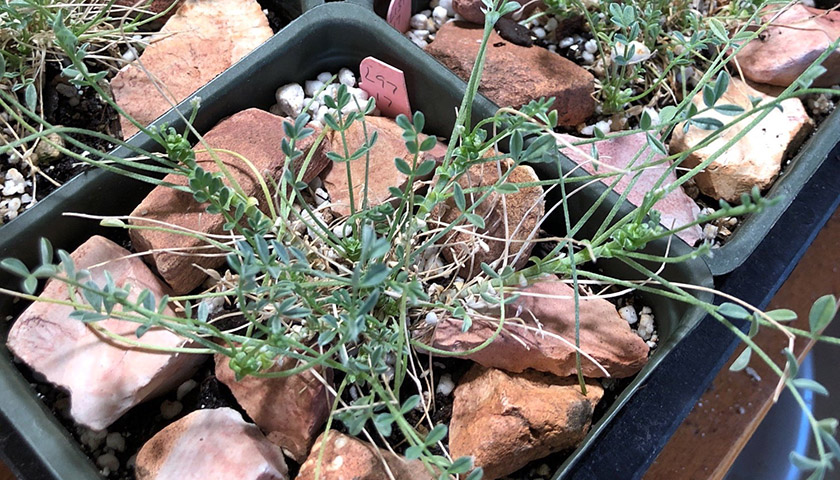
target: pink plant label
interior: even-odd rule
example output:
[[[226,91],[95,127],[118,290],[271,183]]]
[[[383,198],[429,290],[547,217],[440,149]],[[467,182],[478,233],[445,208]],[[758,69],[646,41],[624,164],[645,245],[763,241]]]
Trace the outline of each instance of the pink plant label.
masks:
[[[373,57],[367,57],[360,62],[360,73],[361,77],[360,88],[376,99],[376,105],[384,116],[394,118],[401,113],[411,117],[411,110],[403,71],[396,68]]]
[[[411,0],[391,0],[389,6],[386,16],[386,21],[403,34],[409,30],[411,13]]]

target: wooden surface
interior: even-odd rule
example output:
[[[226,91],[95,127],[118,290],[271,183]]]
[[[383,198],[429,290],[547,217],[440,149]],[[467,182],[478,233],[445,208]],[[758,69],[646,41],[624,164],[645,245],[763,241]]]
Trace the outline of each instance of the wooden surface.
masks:
[[[755,360],[751,364],[760,380],[746,372],[733,373],[724,368],[663,450],[643,480],[718,480],[724,476],[771,406],[776,379],[768,367]],[[791,308],[799,314],[800,324],[805,323],[807,330],[807,316],[811,303],[818,297],[828,293],[840,294],[840,210],[837,210],[770,304],[770,308]],[[767,352],[776,353],[786,346],[784,336],[764,328],[755,339]],[[13,474],[0,462],[0,480],[14,480]],[[803,343],[798,342],[797,353],[802,354]],[[740,348],[729,361],[728,366],[740,352]],[[781,364],[781,355],[775,357]]]
[[[723,369],[663,450],[645,476],[644,480],[717,480],[723,478],[772,405],[773,395],[778,379],[765,364],[755,360],[750,363],[758,377],[747,372],[729,372],[728,367]],[[840,295],[840,209],[832,217],[772,301],[768,309],[789,308],[797,312],[799,319],[795,325],[806,330],[809,309],[814,300],[825,294]],[[754,340],[781,365],[783,361],[780,351],[787,346],[786,337],[770,329],[762,329]],[[805,342],[797,342],[795,351],[801,359]],[[738,348],[726,365],[730,365],[743,349]]]

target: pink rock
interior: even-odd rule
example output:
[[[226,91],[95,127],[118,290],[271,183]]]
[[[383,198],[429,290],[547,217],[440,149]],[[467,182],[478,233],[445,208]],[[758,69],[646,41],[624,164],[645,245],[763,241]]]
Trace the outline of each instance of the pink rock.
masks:
[[[475,456],[475,465],[484,469],[484,479],[492,480],[514,472],[532,461],[565,449],[573,448],[581,442],[589,429],[594,407],[603,397],[603,389],[595,382],[587,382],[587,395],[583,395],[577,382],[572,379],[564,379],[537,372],[513,375],[497,370],[474,366],[463,378],[455,391],[449,439],[450,452],[453,458],[470,455]]]
[[[245,422],[239,413],[229,408],[220,408],[195,411],[163,429],[144,445],[137,456],[135,471],[137,480],[287,480],[287,467],[281,450],[266,439],[256,426]]]
[[[383,480],[390,478],[382,462],[386,462],[390,471],[396,480],[431,480],[437,477],[430,474],[419,460],[410,461],[357,439],[330,429],[321,457],[323,433],[315,443],[307,459],[302,465],[296,480]]]
[[[563,377],[576,374],[574,342],[575,336],[575,315],[573,289],[560,280],[543,280],[521,290],[522,295],[507,306],[505,327],[496,339],[486,347],[465,357],[485,366],[515,372],[533,369]],[[647,362],[649,349],[645,342],[631,330],[627,322],[620,317],[613,305],[605,300],[580,296],[580,348],[603,366],[612,377],[626,377],[637,373]],[[480,345],[494,334],[498,326],[498,322],[473,318],[472,326],[466,332],[462,332],[462,320],[446,318],[437,323],[430,346],[451,352],[464,352]],[[606,376],[591,360],[582,357],[582,369],[585,376],[594,378]],[[538,321],[542,331],[537,329]],[[499,314],[486,313],[495,316]]]
[[[723,199],[729,202],[738,202],[742,194],[748,193],[755,187],[764,190],[770,186],[779,173],[783,162],[794,154],[813,129],[813,123],[798,98],[790,98],[780,103],[781,109],[774,108],[754,127],[694,177],[697,186],[705,194],[716,199]],[[752,120],[752,116],[725,130],[709,144],[688,154],[682,165],[692,168],[703,163],[739,134]],[[736,79],[732,79],[728,88],[718,103],[737,105],[748,111],[752,108],[752,100],[758,99],[761,105],[773,100],[771,96],[765,94]],[[712,132],[693,125],[685,131],[680,123],[674,130],[668,147],[672,153],[689,151],[705,140]],[[732,121],[732,117],[713,110],[703,114],[704,117],[714,118],[725,124]],[[692,101],[700,109],[703,105],[702,94],[698,93]]]
[[[271,442],[283,448],[289,457],[299,463],[305,460],[311,446],[329,415],[333,399],[326,387],[309,371],[288,377],[268,378],[249,376],[236,381],[234,372],[229,368],[229,358],[216,354],[216,377],[230,388],[237,401],[260,428],[264,431]],[[283,365],[270,371],[277,371],[287,370],[296,366],[295,359],[287,358]],[[321,372],[321,376],[330,383],[332,379],[332,370],[328,369],[326,373]]]
[[[283,118],[258,109],[248,109],[225,119],[204,136],[205,142],[213,148],[233,151],[246,158],[264,175],[279,179],[285,163],[285,156],[280,148],[284,137]],[[204,281],[206,274],[197,265],[205,269],[218,268],[226,262],[223,256],[184,255],[183,253],[218,254],[218,250],[206,248],[207,243],[193,237],[162,231],[132,229],[130,235],[135,249],[140,252],[154,250],[153,254],[144,257],[158,272],[177,294],[191,291]],[[146,219],[164,222],[194,231],[210,234],[223,234],[224,218],[220,215],[210,215],[205,210],[207,205],[196,202],[191,194],[159,185],[133,210],[131,223],[137,225],[156,225]],[[246,194],[257,199],[262,210],[267,211],[265,196],[253,171],[238,158],[229,154],[217,152],[218,157],[226,166]],[[302,181],[311,181],[330,161],[323,155],[323,142],[314,155]],[[208,152],[198,152],[195,161],[207,171],[216,172],[220,170]],[[178,185],[186,185],[187,181],[183,175],[169,174],[163,180]],[[296,147],[306,153],[313,144],[315,134],[298,143]],[[292,165],[292,171],[299,172],[305,155],[298,158]],[[205,150],[204,144],[198,144],[196,150]],[[175,253],[164,249],[179,249]]]
[[[37,302],[26,309],[12,326],[7,343],[10,350],[25,363],[52,383],[68,391],[71,399],[70,414],[76,422],[95,430],[106,428],[134,405],[173,388],[190,376],[205,357],[197,355],[157,353],[130,347],[105,339],[81,321],[69,318],[73,307]],[[118,286],[132,284],[130,299],[135,299],[143,289],[148,289],[159,299],[170,291],[138,257],[126,258],[131,253],[101,236],[93,236],[71,254],[77,269],[90,269],[92,281],[100,285],[105,284],[105,271],[109,272]],[[138,340],[145,344],[172,348],[184,346],[185,340],[168,331],[153,327]],[[95,324],[125,337],[136,339],[137,323],[110,318]],[[66,301],[71,298],[64,282],[50,280],[40,298]],[[163,314],[174,316],[174,312],[168,307]]]
[[[114,98],[118,105],[141,124],[147,125],[235,63],[274,34],[259,4],[253,0],[185,0],[161,31],[161,36],[145,49],[140,59],[122,69],[111,82]],[[139,130],[122,115],[120,119],[124,137],[128,138]],[[158,91],[146,71],[150,73],[161,83],[169,99],[163,97]]]
[[[625,170],[632,159],[636,158],[635,164],[650,163],[661,161],[666,157],[658,153],[650,151],[644,132],[631,135],[613,138],[595,143],[599,155],[598,159],[601,164],[596,172],[592,162],[587,157],[590,153],[590,145],[584,145],[576,148],[563,148],[562,153],[577,163],[590,174],[604,174],[614,172],[609,167]],[[680,187],[656,203],[654,208],[661,213],[661,223],[668,228],[683,226],[696,220],[700,212],[698,205]],[[653,186],[670,166],[669,161],[645,168],[626,198],[636,206],[641,205],[645,195]],[[677,233],[679,237],[691,246],[703,238],[702,230],[698,225]],[[635,171],[622,176],[614,188],[620,195],[626,190]],[[672,171],[660,187],[666,187],[676,181],[676,176]],[[567,142],[573,143],[582,139],[569,135],[561,135]],[[615,175],[600,180],[608,185],[615,181]],[[645,150],[637,157],[635,156],[640,150]]]
[[[736,56],[739,67],[747,79],[757,82],[786,87],[793,83],[830,45],[840,37],[840,11],[813,8],[797,3],[787,9],[755,40],[746,45]],[[840,51],[834,50],[822,64],[827,70],[824,74],[816,79],[813,85],[819,87],[827,87],[840,83]],[[773,12],[763,17],[763,22],[769,22],[778,12]]]

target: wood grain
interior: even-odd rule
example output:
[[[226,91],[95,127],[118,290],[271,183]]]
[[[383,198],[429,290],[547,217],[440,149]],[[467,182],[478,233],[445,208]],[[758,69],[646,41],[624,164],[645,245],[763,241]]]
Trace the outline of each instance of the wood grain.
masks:
[[[717,480],[723,478],[772,405],[772,400],[778,377],[762,362],[754,361],[750,364],[754,369],[755,375],[745,372],[729,372],[728,367],[722,370],[665,447],[644,477],[645,480]],[[840,210],[837,210],[818,235],[790,276],[771,301],[768,309],[787,308],[794,310],[799,316],[795,326],[806,329],[809,309],[814,300],[825,294],[840,294]],[[770,329],[762,329],[754,340],[779,364],[783,364],[781,350],[787,346],[787,339],[780,333]],[[805,341],[798,341],[795,350],[800,359],[805,355]],[[727,366],[731,364],[744,348],[739,348],[728,361]]]

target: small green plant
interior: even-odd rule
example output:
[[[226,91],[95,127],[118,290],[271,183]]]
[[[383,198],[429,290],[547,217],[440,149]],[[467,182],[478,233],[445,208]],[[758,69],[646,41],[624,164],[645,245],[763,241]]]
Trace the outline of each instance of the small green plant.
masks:
[[[0,3],[0,90],[13,93],[28,110],[44,116],[44,94],[51,69],[60,70],[66,56],[62,39],[58,38],[65,30],[85,48],[73,49],[93,72],[92,79],[102,80],[110,73],[116,72],[126,61],[121,56],[120,47],[131,48],[137,43],[129,36],[168,12],[139,18],[142,9],[116,6],[113,1],[97,0],[92,1],[74,0],[67,1],[45,0],[13,0]],[[34,152],[43,137],[31,137],[29,142],[16,142],[14,149],[4,152],[22,159],[32,173],[36,173],[53,183],[58,184],[38,167],[38,160]],[[6,131],[0,137],[6,143],[28,136],[38,125],[25,117],[6,115],[0,122]],[[56,24],[62,25],[62,29],[55,29]]]
[[[327,429],[338,419],[351,434],[387,439],[397,432],[406,440],[400,447],[407,458],[420,459],[432,474],[446,480],[465,473],[470,480],[483,476],[470,457],[451,458],[444,443],[448,428],[424,416],[423,429],[409,422],[406,415],[416,407],[428,411],[429,386],[419,373],[424,370],[417,350],[454,356],[424,343],[422,333],[432,319],[446,316],[461,320],[466,331],[476,317],[493,320],[498,329],[473,352],[487,346],[506,328],[505,305],[516,298],[518,288],[547,274],[559,275],[573,283],[576,306],[581,298],[580,282],[615,285],[684,302],[701,308],[739,336],[749,347],[732,369],[746,368],[753,355],[770,365],[805,410],[802,390],[822,391],[824,387],[799,378],[792,343],[781,364],[751,340],[760,327],[778,328],[787,334],[840,345],[840,339],[823,336],[822,331],[838,310],[837,300],[827,295],[814,304],[809,332],[783,326],[796,315],[786,309],[766,312],[707,287],[669,282],[656,267],[709,254],[708,243],[681,257],[647,253],[645,247],[691,226],[717,218],[759,212],[771,203],[754,191],[735,206],[722,202],[719,211],[677,229],[660,225],[655,203],[702,170],[787,97],[825,91],[809,87],[828,51],[800,80],[776,99],[746,111],[719,103],[729,78],[724,68],[732,47],[756,33],[743,30],[732,37],[713,28],[714,41],[698,34],[697,40],[720,47],[698,85],[676,105],[661,110],[658,121],[642,114],[639,128],[612,136],[644,132],[651,151],[665,155],[665,160],[635,157],[621,171],[605,171],[593,176],[564,174],[535,182],[510,182],[512,171],[525,165],[550,164],[561,170],[560,151],[570,147],[557,140],[557,113],[550,110],[552,100],[535,101],[518,110],[505,108],[471,126],[471,107],[478,90],[488,40],[496,20],[519,7],[509,0],[484,0],[488,10],[482,44],[442,162],[423,160],[423,153],[435,147],[435,139],[422,137],[426,119],[422,113],[396,118],[411,160],[395,159],[396,168],[409,178],[405,188],[391,188],[392,202],[372,206],[364,189],[361,199],[350,198],[351,213],[330,223],[323,220],[307,201],[312,191],[301,179],[315,149],[301,150],[301,141],[314,135],[316,146],[332,131],[342,142],[329,156],[337,168],[345,168],[349,185],[369,183],[369,152],[377,143],[373,134],[359,147],[349,146],[344,133],[374,109],[372,101],[347,114],[345,109],[353,99],[343,86],[327,102],[326,127],[316,136],[306,113],[284,124],[285,172],[278,178],[259,178],[265,205],[244,193],[216,155],[217,173],[198,165],[189,137],[198,138],[207,152],[215,153],[191,125],[201,105],[195,101],[185,129],[138,127],[162,146],[164,153],[154,154],[113,139],[148,160],[140,163],[88,148],[86,157],[56,144],[66,155],[161,186],[160,174],[181,174],[187,181],[185,186],[170,186],[191,194],[211,214],[223,216],[233,243],[223,243],[210,236],[188,232],[226,253],[228,272],[215,288],[203,293],[157,298],[147,290],[136,292],[111,280],[98,285],[74,265],[68,253],[41,241],[41,264],[32,270],[17,259],[3,259],[0,267],[23,278],[22,291],[1,291],[30,301],[61,302],[35,296],[40,279],[58,280],[68,285],[75,317],[116,341],[137,346],[150,328],[164,328],[193,342],[179,353],[223,353],[237,376],[283,377],[324,366],[336,372],[335,400]],[[477,245],[487,228],[478,208],[494,195],[510,195],[536,186],[559,193],[559,202],[549,208],[562,211],[563,234],[554,248],[518,269],[517,246],[505,238],[507,255],[481,267],[473,278],[457,278],[457,268],[442,261],[442,240],[455,229],[470,233]],[[580,238],[580,230],[607,198],[606,192],[579,218],[572,218],[567,201],[581,182],[630,176],[630,189],[645,168],[666,161],[674,163],[631,214],[620,215],[618,202],[589,238]],[[666,185],[667,174],[674,171],[690,152],[669,155],[662,140],[679,125],[695,125],[710,132],[706,140],[694,148],[704,148],[730,126],[747,123],[743,131],[702,164],[679,175],[679,181]],[[56,40],[70,63],[63,72],[77,84],[90,87],[122,114],[85,62],[87,49],[81,37],[65,26],[59,13],[52,24]],[[0,90],[0,104],[15,120],[32,123],[29,135],[0,148],[0,154],[51,133],[64,134],[69,145],[86,148],[72,133],[100,134],[52,126],[15,95]],[[835,437],[836,419],[818,420],[809,414],[819,457],[812,460],[792,454],[792,462],[822,479],[840,453]],[[609,7],[619,28],[603,38],[613,43],[660,34],[655,28],[630,22],[659,3],[649,2],[640,10]],[[209,304],[220,296],[229,299],[236,309],[237,328],[221,330],[210,314]],[[586,267],[601,259],[615,259],[642,275],[644,282],[613,277]],[[485,164],[500,172],[492,185],[466,189],[459,181],[473,168]],[[137,323],[136,336],[126,337],[107,330],[99,322],[109,316]],[[102,225],[125,229],[165,228],[178,233],[177,226],[153,227],[129,223],[125,217],[101,218]],[[435,209],[448,202],[456,207],[459,216],[447,224],[440,223]],[[702,116],[710,110],[727,111],[733,119],[728,125]],[[723,294],[728,303],[717,305],[698,298],[697,292]],[[350,162],[365,162],[365,179],[353,178]],[[584,389],[577,318],[576,339],[579,385]],[[415,180],[432,176],[424,194],[415,189]],[[471,260],[468,247],[454,253],[457,263]],[[293,368],[279,371],[273,368],[287,358],[297,362]],[[701,91],[706,105],[700,109],[688,100]],[[753,328],[745,334],[732,321],[749,320]],[[175,305],[182,316],[164,314],[166,305]],[[529,232],[529,243],[540,238],[539,225]],[[303,167],[294,172],[291,165],[302,158]],[[628,101],[617,100],[616,109]]]

